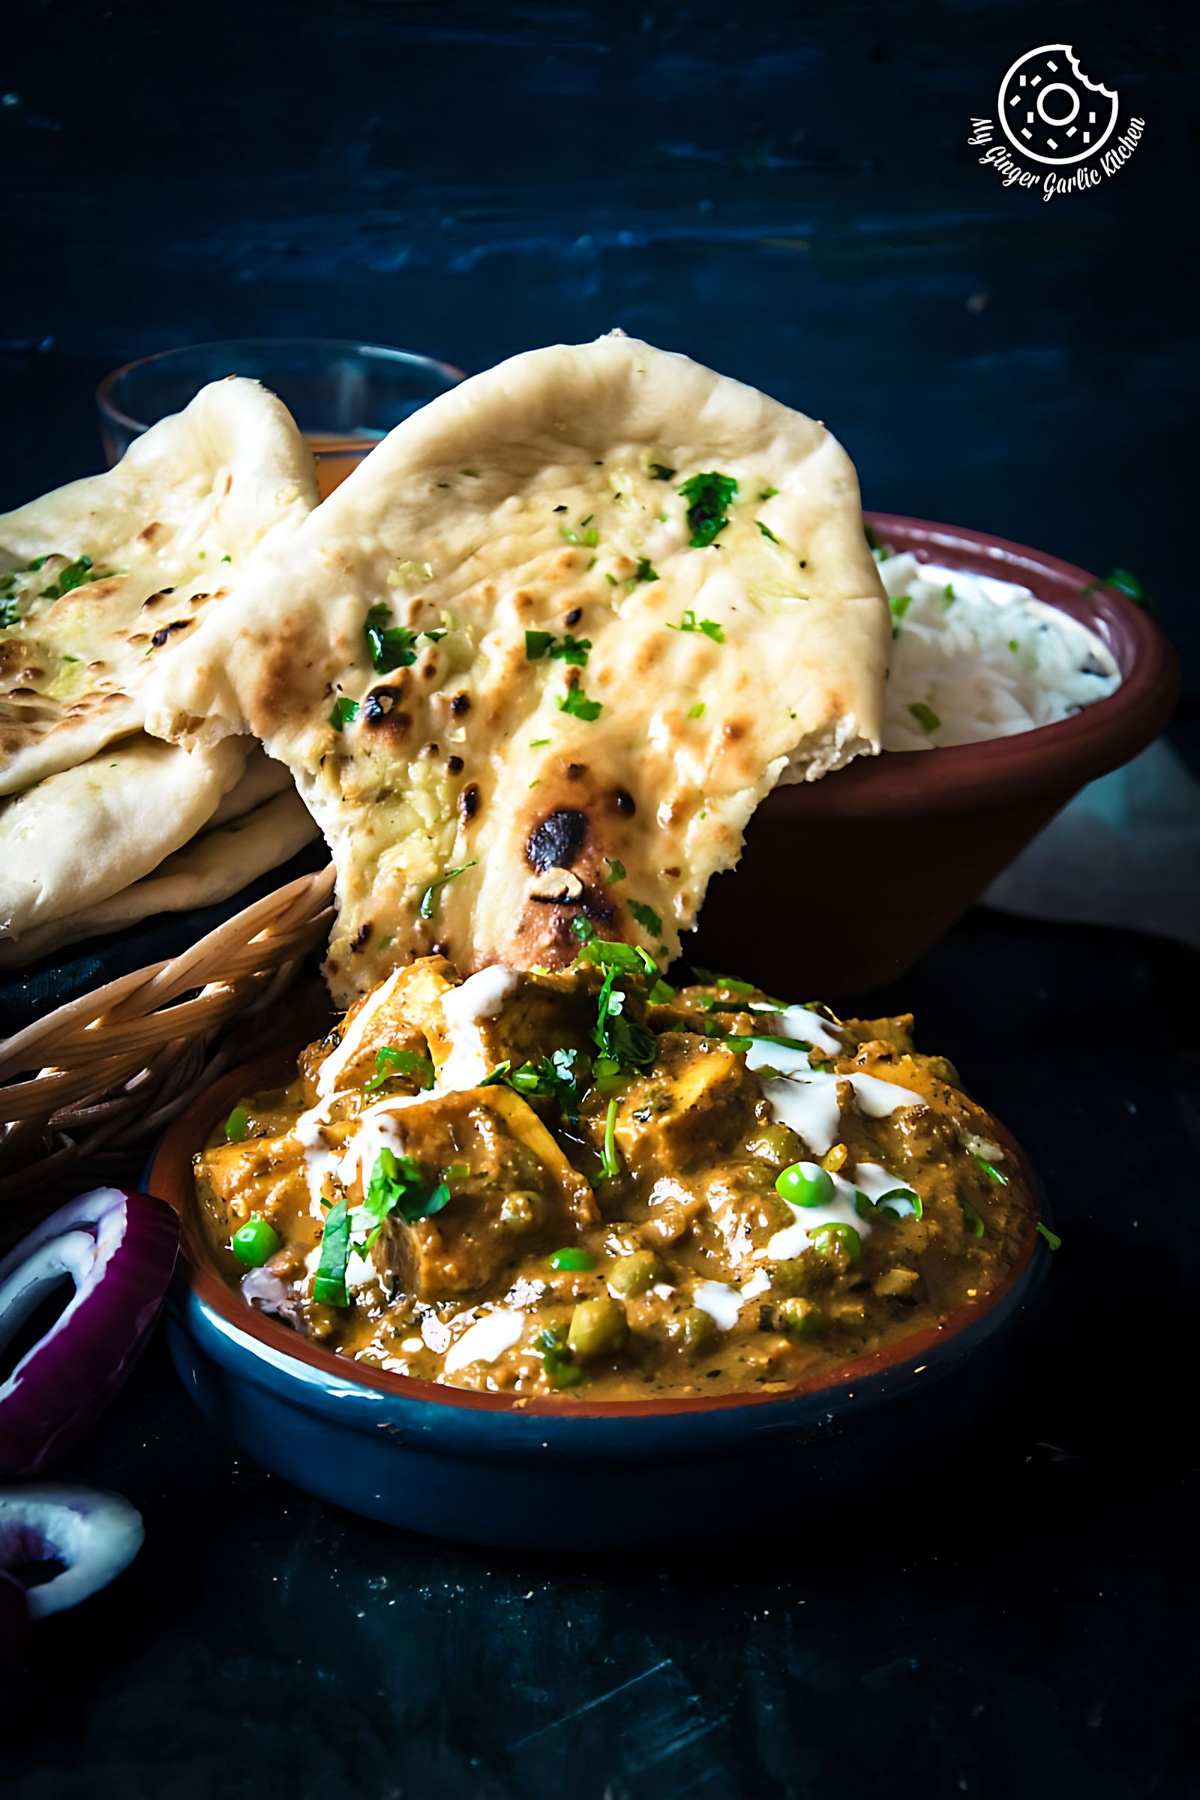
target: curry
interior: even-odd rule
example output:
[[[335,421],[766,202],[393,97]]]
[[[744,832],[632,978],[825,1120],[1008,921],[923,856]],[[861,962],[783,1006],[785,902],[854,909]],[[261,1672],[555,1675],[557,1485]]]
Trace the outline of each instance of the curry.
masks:
[[[1036,1201],[985,1111],[966,1095],[950,1062],[914,1050],[911,1016],[843,1022],[824,1007],[785,1004],[742,982],[713,976],[675,990],[644,951],[593,938],[565,974],[488,967],[463,981],[444,958],[426,957],[399,970],[357,1003],[328,1037],[305,1050],[289,1088],[246,1097],[195,1160],[196,1185],[220,1260],[247,1300],[347,1357],[454,1387],[576,1402],[782,1390],[983,1301],[1016,1265],[1036,1221]]]

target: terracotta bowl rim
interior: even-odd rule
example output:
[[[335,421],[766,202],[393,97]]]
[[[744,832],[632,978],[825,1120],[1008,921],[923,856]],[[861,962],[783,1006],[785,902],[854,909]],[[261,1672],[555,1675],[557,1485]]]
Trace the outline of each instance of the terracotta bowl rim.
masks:
[[[1145,609],[1075,565],[994,534],[896,514],[869,512],[863,515],[885,542],[891,533],[905,550],[925,551],[977,574],[991,570],[1001,577],[1040,577],[1060,591],[1046,603],[1059,606],[1069,595],[1078,602],[1077,610],[1063,607],[1107,637],[1105,618],[1119,617],[1131,648],[1121,685],[1110,695],[1066,719],[1013,736],[932,750],[886,751],[875,757],[859,757],[825,781],[780,786],[763,803],[776,818],[790,806],[829,813],[888,810],[931,813],[960,802],[976,806],[984,795],[1011,803],[1033,792],[1067,794],[1090,779],[1119,765],[1151,741],[1168,721],[1179,693],[1179,660],[1173,646]]]
[[[196,1212],[190,1160],[218,1119],[244,1094],[279,1085],[294,1074],[297,1048],[277,1051],[231,1070],[198,1094],[166,1130],[153,1155],[146,1182],[148,1191],[171,1205],[180,1216],[182,1235],[177,1275],[201,1304],[266,1351],[345,1384],[383,1392],[397,1399],[466,1410],[590,1421],[648,1418],[783,1405],[866,1380],[942,1350],[1012,1293],[1029,1271],[1039,1247],[1036,1218],[1044,1216],[1044,1196],[1039,1179],[1023,1149],[1001,1123],[993,1119],[1000,1142],[1019,1165],[1039,1208],[1021,1241],[1015,1261],[1002,1282],[981,1299],[965,1303],[939,1322],[782,1391],[589,1403],[486,1393],[452,1387],[342,1358],[245,1302],[218,1273]]]

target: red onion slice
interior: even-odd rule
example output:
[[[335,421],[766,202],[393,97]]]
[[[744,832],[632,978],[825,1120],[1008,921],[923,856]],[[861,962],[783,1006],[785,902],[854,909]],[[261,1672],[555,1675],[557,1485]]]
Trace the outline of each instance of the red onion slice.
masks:
[[[35,1620],[77,1605],[108,1584],[132,1562],[143,1542],[144,1530],[140,1513],[122,1496],[72,1483],[52,1483],[0,1490],[0,1569],[18,1569],[49,1561],[63,1563],[63,1571],[46,1581],[26,1587],[24,1601],[29,1616]]]
[[[143,1193],[100,1188],[68,1204],[34,1230],[0,1264],[0,1356],[40,1303],[66,1278],[75,1290],[61,1314],[0,1385],[0,1475],[34,1471],[60,1452],[98,1413],[131,1369],[158,1316],[177,1255],[180,1223],[172,1207]]]

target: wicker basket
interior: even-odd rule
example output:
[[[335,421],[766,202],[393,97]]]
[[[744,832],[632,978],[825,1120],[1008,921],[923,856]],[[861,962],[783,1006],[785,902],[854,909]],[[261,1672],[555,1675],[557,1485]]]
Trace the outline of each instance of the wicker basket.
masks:
[[[135,971],[64,1005],[0,1043],[0,1242],[20,1235],[59,1196],[49,1191],[77,1161],[103,1151],[128,1153],[152,1140],[167,1122],[228,1065],[248,1059],[280,1038],[297,1006],[293,988],[310,952],[326,941],[332,920],[333,871],[328,868],[294,881],[235,915],[179,956]]]

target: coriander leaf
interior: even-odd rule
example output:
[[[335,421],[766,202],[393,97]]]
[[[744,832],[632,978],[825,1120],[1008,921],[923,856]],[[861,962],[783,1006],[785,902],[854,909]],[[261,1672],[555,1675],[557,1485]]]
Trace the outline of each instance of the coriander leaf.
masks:
[[[609,859],[609,873],[605,879],[605,884],[610,885],[625,879],[626,875],[625,865],[618,859]]]
[[[371,1176],[363,1210],[380,1224],[395,1210],[410,1225],[440,1212],[451,1198],[444,1179],[432,1184],[423,1174],[420,1164],[410,1156],[397,1154],[387,1145],[380,1150]]]
[[[738,486],[736,479],[714,471],[693,475],[677,490],[689,503],[687,517],[692,530],[691,547],[709,547],[729,522],[725,512],[737,492]]]
[[[679,625],[668,624],[667,628],[685,633],[700,632],[707,636],[716,643],[725,643],[724,629],[718,622],[711,620],[697,620],[694,609],[686,609]]]
[[[661,919],[649,906],[636,900],[630,900],[628,904],[630,912],[636,921],[650,934],[661,939],[663,929]]]
[[[358,703],[345,696],[339,696],[326,722],[337,732],[341,733],[346,725],[356,718],[360,709]]]
[[[364,1084],[364,1091],[371,1092],[376,1091],[393,1075],[411,1075],[422,1090],[430,1089],[434,1086],[435,1073],[432,1061],[415,1053],[383,1045],[376,1053],[375,1062],[376,1074]]]
[[[658,966],[653,957],[644,948],[617,941],[597,939],[588,942],[577,956],[576,963],[589,963],[606,969],[615,969],[623,973],[635,974],[643,978],[658,978]]]
[[[556,697],[556,705],[558,710],[585,721],[594,721],[599,717],[603,709],[602,703],[588,699],[580,689],[571,686],[564,695]]]
[[[586,666],[592,645],[589,639],[576,639],[568,632],[560,643],[553,644],[549,652],[550,657],[575,666]]]
[[[611,965],[606,971],[598,999],[597,1018],[591,1037],[604,1058],[614,1064],[616,1072],[629,1072],[646,1067],[653,1062],[657,1047],[654,1035],[642,1024],[623,1015],[628,994],[616,985],[619,970]]]
[[[419,914],[422,919],[430,919],[434,912],[441,889],[447,884],[478,864],[478,859],[473,859],[467,864],[450,870],[442,876],[436,879],[427,887],[422,896],[419,907]]]
[[[605,1133],[602,1154],[602,1175],[607,1178],[618,1175],[620,1171],[620,1164],[616,1154],[615,1137],[615,1124],[619,1098],[614,1094],[608,1102]]]
[[[416,661],[415,640],[418,634],[408,628],[394,624],[391,609],[385,602],[373,606],[368,610],[364,630],[373,666],[378,673],[389,673],[397,668],[410,665]]]
[[[657,462],[652,462],[648,465],[651,479],[662,481],[669,481],[673,479],[676,473],[675,469]]]
[[[549,655],[555,641],[553,633],[541,630],[525,630],[525,653],[527,660],[538,660]]]
[[[1150,613],[1154,613],[1156,608],[1137,576],[1124,568],[1114,568],[1102,581],[1090,583],[1082,591],[1086,593],[1093,591],[1097,586],[1106,586],[1117,591]]]
[[[642,582],[658,581],[660,577],[647,558],[643,556],[638,561],[634,575],[630,577],[627,585],[632,586]]]
[[[907,612],[911,604],[911,595],[904,594],[889,598],[889,608],[893,622],[897,622],[902,619]]]
[[[4,601],[0,606],[0,629],[7,629],[17,624],[22,616],[16,601]]]
[[[82,555],[63,569],[55,581],[43,591],[40,597],[56,600],[78,587],[103,578],[104,572],[92,573],[93,567],[92,559],[86,555]]]
[[[775,496],[779,491],[777,487],[770,485],[764,489],[760,490],[757,497],[761,501],[765,501]]]
[[[344,1282],[350,1246],[350,1232],[348,1202],[343,1199],[334,1205],[326,1216],[318,1268],[314,1279],[313,1299],[321,1304],[342,1309],[351,1303]]]
[[[574,934],[584,943],[588,942],[595,936],[595,929],[590,920],[581,915],[576,915],[571,922],[571,928]]]
[[[941,722],[937,714],[927,705],[921,702],[910,703],[907,709],[921,727],[928,733],[932,733],[940,728]]]

